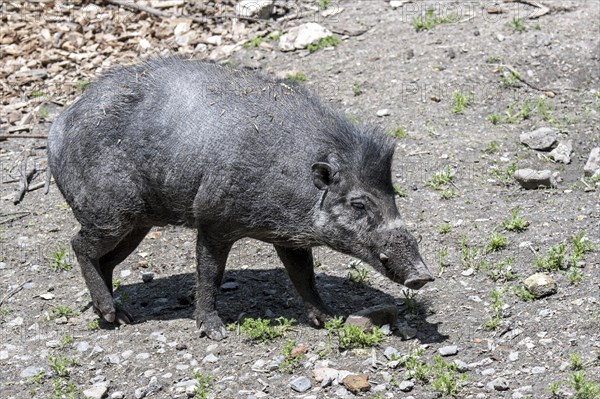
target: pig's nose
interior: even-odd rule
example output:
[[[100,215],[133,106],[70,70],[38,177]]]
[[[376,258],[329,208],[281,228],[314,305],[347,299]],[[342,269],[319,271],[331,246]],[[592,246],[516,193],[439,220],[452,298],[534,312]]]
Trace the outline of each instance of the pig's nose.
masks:
[[[404,286],[411,289],[415,290],[419,290],[421,288],[426,284],[435,280],[435,279],[431,274],[427,273],[425,274],[421,274],[417,276],[409,278],[404,282]]]

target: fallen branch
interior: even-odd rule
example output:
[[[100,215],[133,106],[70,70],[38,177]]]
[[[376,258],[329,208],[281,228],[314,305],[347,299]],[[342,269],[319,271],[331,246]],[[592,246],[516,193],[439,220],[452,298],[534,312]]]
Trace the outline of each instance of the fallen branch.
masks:
[[[0,217],[14,216],[14,217],[4,220],[0,221],[0,225],[8,223],[25,217],[31,214],[29,213],[31,212],[22,211],[24,212],[18,212],[0,215]]]
[[[1,141],[13,138],[32,139],[47,139],[49,135],[37,134],[16,134],[14,135],[0,135],[0,141]]]
[[[24,196],[28,189],[30,183],[37,170],[35,165],[28,169],[27,166],[28,162],[28,158],[27,155],[21,164],[20,168],[19,191],[17,192],[13,201],[13,205],[17,205],[23,200]]]
[[[23,289],[25,284],[31,283],[31,280],[29,280],[21,284],[14,289],[7,293],[0,301],[0,305],[1,307],[3,303],[11,297]]]
[[[539,2],[531,0],[505,0],[505,2],[515,3],[519,3],[531,6],[538,9],[533,13],[526,18],[530,19],[536,19],[550,12],[550,8],[546,6]]]

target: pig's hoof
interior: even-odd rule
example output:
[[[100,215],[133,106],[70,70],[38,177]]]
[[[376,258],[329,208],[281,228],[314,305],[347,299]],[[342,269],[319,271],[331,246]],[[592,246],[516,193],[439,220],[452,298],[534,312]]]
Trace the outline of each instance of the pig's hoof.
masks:
[[[115,317],[115,323],[122,325],[131,324],[134,320],[130,313],[125,310],[121,308],[117,307]]]
[[[322,328],[324,327],[326,322],[331,319],[331,314],[316,309],[312,309],[308,311],[308,317],[310,325],[316,328]]]
[[[219,316],[214,312],[197,318],[197,324],[200,331],[201,335],[206,335],[209,339],[217,341],[222,340],[228,336],[226,329],[221,320]]]

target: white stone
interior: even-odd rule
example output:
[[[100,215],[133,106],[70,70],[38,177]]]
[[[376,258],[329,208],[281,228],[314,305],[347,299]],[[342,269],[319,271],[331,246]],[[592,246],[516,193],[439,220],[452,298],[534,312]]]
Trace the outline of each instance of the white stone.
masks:
[[[316,23],[311,22],[295,27],[291,28],[288,32],[281,36],[279,42],[279,48],[283,51],[292,51],[298,49],[305,49],[309,44],[313,44],[324,38],[331,36],[332,32],[324,27]]]

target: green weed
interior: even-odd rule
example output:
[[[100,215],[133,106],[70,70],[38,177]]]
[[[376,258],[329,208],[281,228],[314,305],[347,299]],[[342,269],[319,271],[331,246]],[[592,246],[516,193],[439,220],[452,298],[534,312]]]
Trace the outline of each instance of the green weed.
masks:
[[[452,226],[448,223],[444,223],[437,226],[437,231],[441,234],[446,234],[452,231]]]
[[[334,47],[340,44],[341,40],[336,36],[329,36],[319,40],[317,43],[311,44],[308,45],[307,48],[311,53],[327,47]]]
[[[458,22],[460,20],[460,16],[455,13],[451,13],[444,17],[440,17],[435,15],[433,9],[430,9],[425,12],[425,15],[418,17],[413,18],[411,23],[416,32],[424,31],[429,30],[441,24]]]
[[[488,276],[491,280],[496,281],[501,281],[505,282],[513,280],[517,277],[512,273],[512,267],[514,263],[514,257],[508,257],[503,261],[499,262],[492,267],[488,271]]]
[[[330,4],[330,1],[332,0],[319,0],[319,7],[322,9],[327,9]]]
[[[352,85],[352,91],[354,96],[358,96],[362,94],[363,92],[362,88],[361,87],[360,83],[356,82]]]
[[[530,223],[524,219],[520,214],[520,208],[516,207],[511,210],[511,216],[508,218],[503,220],[502,225],[503,228],[508,231],[521,232],[526,230]]]
[[[394,187],[393,185],[395,195],[396,195],[400,198],[404,198],[408,196],[408,194],[406,190],[399,184],[394,184]]]
[[[72,267],[69,261],[68,253],[68,249],[63,246],[59,246],[58,250],[50,255],[50,259],[51,261],[50,266],[53,270],[58,271],[68,271],[72,269]]]
[[[364,285],[368,285],[368,281],[369,269],[361,265],[363,261],[357,260],[352,260],[349,264],[350,270],[347,275],[348,279],[356,283]]]
[[[60,356],[56,357],[49,355],[48,358],[50,369],[54,376],[61,378],[69,378],[69,372],[68,367],[78,364],[72,359],[68,358],[64,356]]]
[[[502,298],[502,292],[497,289],[492,289],[490,296],[491,299],[489,309],[493,316],[488,321],[484,323],[483,327],[489,330],[493,330],[500,324],[502,316],[502,312],[504,308],[505,304]]]
[[[250,49],[258,47],[262,43],[263,39],[263,37],[254,37],[243,44],[243,47],[247,49]]]
[[[94,331],[99,329],[99,320],[97,319],[92,319],[94,320],[89,320],[86,325],[87,330],[92,331]]]
[[[296,354],[292,355],[292,351],[296,345],[296,341],[292,340],[287,340],[282,350],[282,354],[284,357],[284,361],[280,364],[279,369],[280,371],[288,373],[292,373],[294,370],[300,366],[300,362],[304,355],[302,354]]]
[[[397,128],[393,129],[390,133],[390,135],[398,139],[402,139],[408,136],[408,133],[404,126],[398,126]]]
[[[497,252],[503,249],[508,245],[508,241],[504,236],[499,233],[494,232],[488,237],[488,241],[484,249],[485,253]]]
[[[195,394],[194,399],[208,399],[211,390],[213,385],[214,379],[211,375],[205,375],[198,371],[194,371],[194,377],[197,382],[196,387],[194,393]]]
[[[451,189],[447,190],[445,190],[440,193],[440,198],[443,200],[448,200],[456,197],[459,195],[458,191]]]
[[[272,325],[272,321],[268,319],[255,318],[246,318],[239,327],[240,332],[247,336],[252,341],[264,342],[271,341],[284,335],[291,330],[292,324],[296,321],[293,319],[287,319],[283,317],[280,317],[274,320],[278,323],[276,325]],[[235,329],[236,327],[235,323],[229,324],[229,329]]]
[[[513,161],[508,167],[504,168],[497,166],[492,167],[489,172],[492,177],[501,184],[505,186],[509,186],[513,181],[513,176],[517,169],[517,163]]]
[[[457,91],[453,95],[452,112],[457,113],[463,113],[469,105],[473,102],[474,97],[472,93],[463,94]]]
[[[289,72],[286,76],[286,79],[296,83],[300,82],[304,82],[307,80],[307,76],[304,74],[300,72],[298,72],[294,74],[289,74]]]
[[[450,165],[446,165],[443,170],[434,173],[430,178],[428,183],[430,187],[436,190],[441,190],[445,185],[449,184],[453,181],[454,171]]]
[[[494,140],[490,142],[484,151],[485,153],[490,154],[496,153],[498,152],[500,148],[500,144],[499,142]]]
[[[417,299],[416,299],[418,294],[417,291],[412,290],[408,289],[403,289],[402,292],[403,296],[402,300],[404,305],[406,308],[408,313],[413,314],[417,314],[418,304]]]
[[[72,309],[67,305],[56,304],[54,308],[51,309],[50,317],[53,319],[61,317],[65,317],[68,318],[76,316],[80,313]]]
[[[549,272],[567,269],[568,264],[566,250],[566,246],[565,242],[560,244],[554,245],[548,250],[546,257],[538,257],[534,263],[535,267]]]
[[[522,301],[527,302],[533,301],[537,299],[531,292],[524,287],[522,286],[514,286],[512,289],[516,296],[520,298]]]
[[[376,346],[383,341],[384,335],[379,328],[375,327],[369,332],[358,326],[354,325],[343,324],[340,318],[334,318],[324,323],[329,336],[337,338],[337,345],[340,350],[347,350],[357,348],[363,348]]]
[[[511,23],[510,25],[514,32],[523,32],[527,30],[527,28],[525,24],[524,19],[520,18],[513,18]]]

